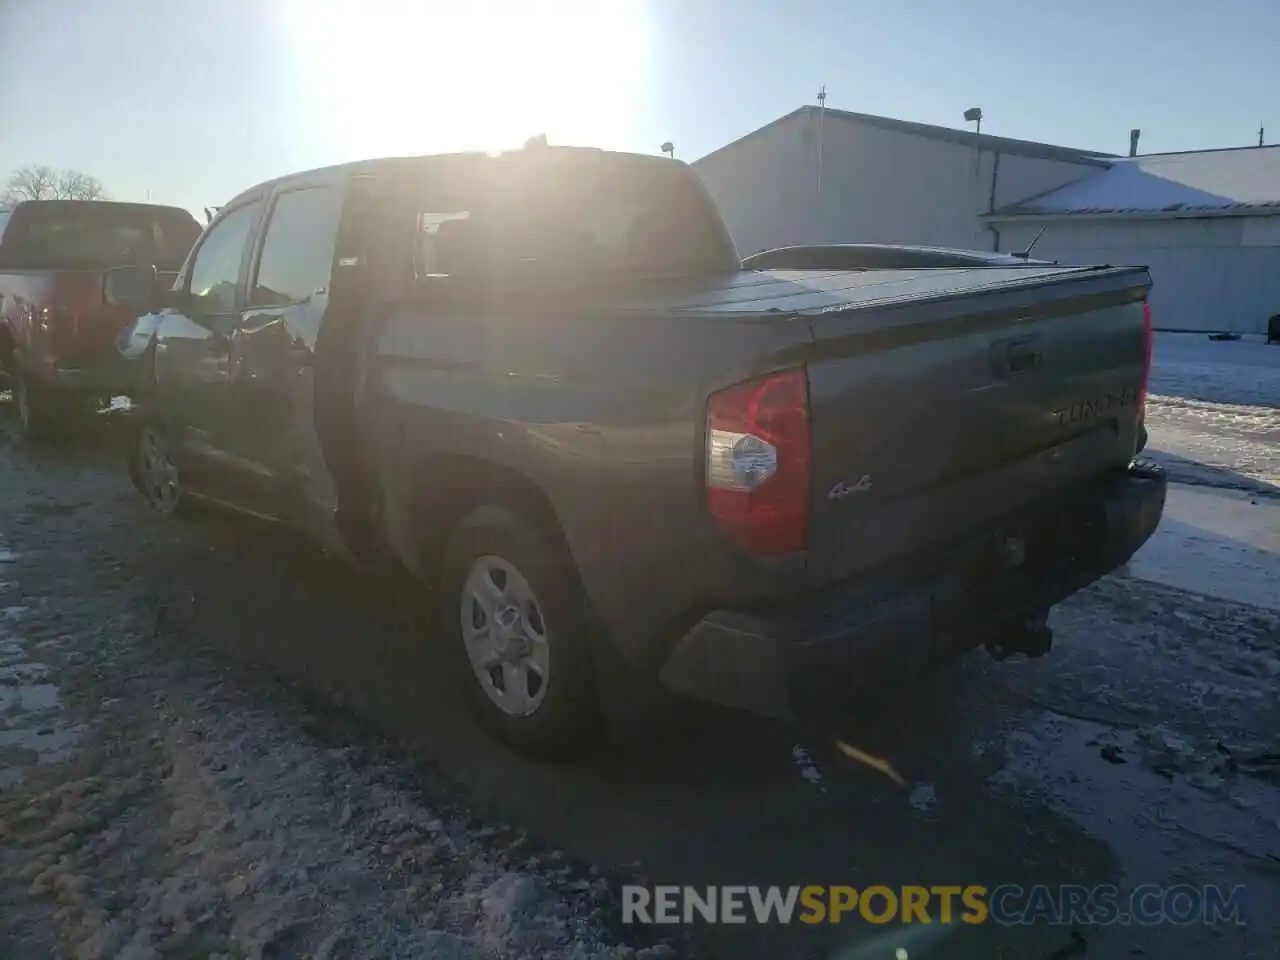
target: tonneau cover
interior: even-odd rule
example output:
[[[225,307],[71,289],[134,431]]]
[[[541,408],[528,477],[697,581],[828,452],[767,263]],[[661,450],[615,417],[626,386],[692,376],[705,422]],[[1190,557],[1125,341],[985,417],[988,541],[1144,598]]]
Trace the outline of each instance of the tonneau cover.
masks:
[[[812,314],[924,302],[989,292],[1043,286],[1051,282],[1083,279],[1083,274],[1098,279],[1128,276],[1145,268],[1135,267],[1012,266],[1006,267],[936,268],[909,270],[829,271],[793,270],[747,271],[688,288],[677,295],[664,297],[664,306],[670,311],[725,314]]]

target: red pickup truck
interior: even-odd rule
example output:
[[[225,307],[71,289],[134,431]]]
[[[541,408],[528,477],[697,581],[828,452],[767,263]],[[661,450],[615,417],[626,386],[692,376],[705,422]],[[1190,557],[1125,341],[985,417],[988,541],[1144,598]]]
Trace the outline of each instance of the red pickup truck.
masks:
[[[103,201],[48,200],[23,202],[0,212],[0,366],[9,376],[23,434],[31,438],[48,432],[92,396],[102,397],[117,390],[118,353],[115,348],[115,336],[136,317],[136,310],[110,296],[113,276],[126,280],[133,274],[120,268],[150,267],[160,272],[176,272],[200,234],[200,225],[188,211],[171,206]]]

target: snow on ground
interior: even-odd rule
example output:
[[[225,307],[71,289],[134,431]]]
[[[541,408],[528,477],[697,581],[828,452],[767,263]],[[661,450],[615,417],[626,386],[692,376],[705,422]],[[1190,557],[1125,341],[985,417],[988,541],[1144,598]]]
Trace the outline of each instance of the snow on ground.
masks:
[[[1147,414],[1150,439],[1146,453],[1164,465],[1174,481],[1247,490],[1280,497],[1280,369],[1280,347],[1266,345],[1261,338],[1211,342],[1205,334],[1157,334]]]
[[[1211,342],[1205,334],[1157,334],[1147,417],[1150,439],[1145,454],[1164,465],[1172,481],[1164,519],[1151,541],[1135,557],[1127,570],[1131,576],[1238,602],[1280,609],[1280,347],[1267,345],[1259,338]]]
[[[664,944],[624,947],[612,912],[618,898],[605,875],[491,818],[481,820],[447,780],[371,743],[349,747],[350,736],[325,736],[325,711],[295,701],[257,669],[228,667],[193,626],[226,603],[207,600],[211,580],[200,578],[201,594],[172,584],[183,533],[177,526],[161,532],[131,498],[117,464],[35,455],[11,441],[0,424],[0,776],[0,958],[68,957],[77,960],[158,960],[162,957],[225,960],[408,958],[427,960],[652,960],[673,954]],[[217,554],[208,541],[186,558]],[[249,604],[230,623],[243,626]],[[277,634],[296,626],[282,619]]]
[[[1151,437],[1145,454],[1161,463],[1176,481],[1203,485],[1248,490],[1280,497],[1280,413],[1274,408],[1216,403],[1165,396],[1153,396],[1148,401],[1146,418]]]
[[[1153,366],[1150,389],[1152,395],[1222,403],[1275,408],[1280,402],[1280,345],[1266,345],[1262,336],[1248,336],[1236,341],[1211,341],[1206,334],[1159,332],[1155,334]]]
[[[1152,538],[1132,560],[1127,570],[1131,576],[1231,601],[1280,610],[1280,503],[1242,493],[1174,484],[1170,489],[1164,519]]]

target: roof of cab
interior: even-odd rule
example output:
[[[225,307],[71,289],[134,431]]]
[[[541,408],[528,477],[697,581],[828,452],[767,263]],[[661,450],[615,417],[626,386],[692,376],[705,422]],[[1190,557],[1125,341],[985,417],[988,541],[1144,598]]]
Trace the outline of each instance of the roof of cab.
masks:
[[[229,207],[269,193],[277,187],[291,182],[336,180],[357,173],[372,173],[380,170],[408,167],[428,161],[473,159],[479,161],[499,159],[538,154],[549,154],[586,156],[590,155],[668,164],[672,163],[671,158],[630,152],[609,151],[594,147],[540,145],[495,152],[472,151],[436,154],[375,158],[354,161],[290,173],[262,182],[242,191],[224,204]],[[686,167],[681,160],[674,162]]]
[[[56,199],[23,200],[0,208],[1,212],[10,212],[18,207],[36,207],[55,210],[61,207],[70,209],[91,207],[104,208],[132,208],[140,210],[153,210],[178,211],[190,217],[190,212],[174,205],[127,201],[65,199]]]

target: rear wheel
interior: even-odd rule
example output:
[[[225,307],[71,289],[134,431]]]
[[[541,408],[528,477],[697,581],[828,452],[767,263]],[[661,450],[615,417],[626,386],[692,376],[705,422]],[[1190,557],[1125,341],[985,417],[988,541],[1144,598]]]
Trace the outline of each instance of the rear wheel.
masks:
[[[554,540],[505,506],[484,506],[471,511],[456,525],[445,557],[442,608],[445,632],[474,715],[499,738],[524,753],[540,757],[563,756],[584,747],[596,725],[597,710],[582,592],[573,564]]]
[[[144,425],[135,431],[128,455],[128,464],[130,477],[135,487],[153,509],[167,517],[184,511],[185,499],[180,477],[166,440],[159,430],[151,426]]]

